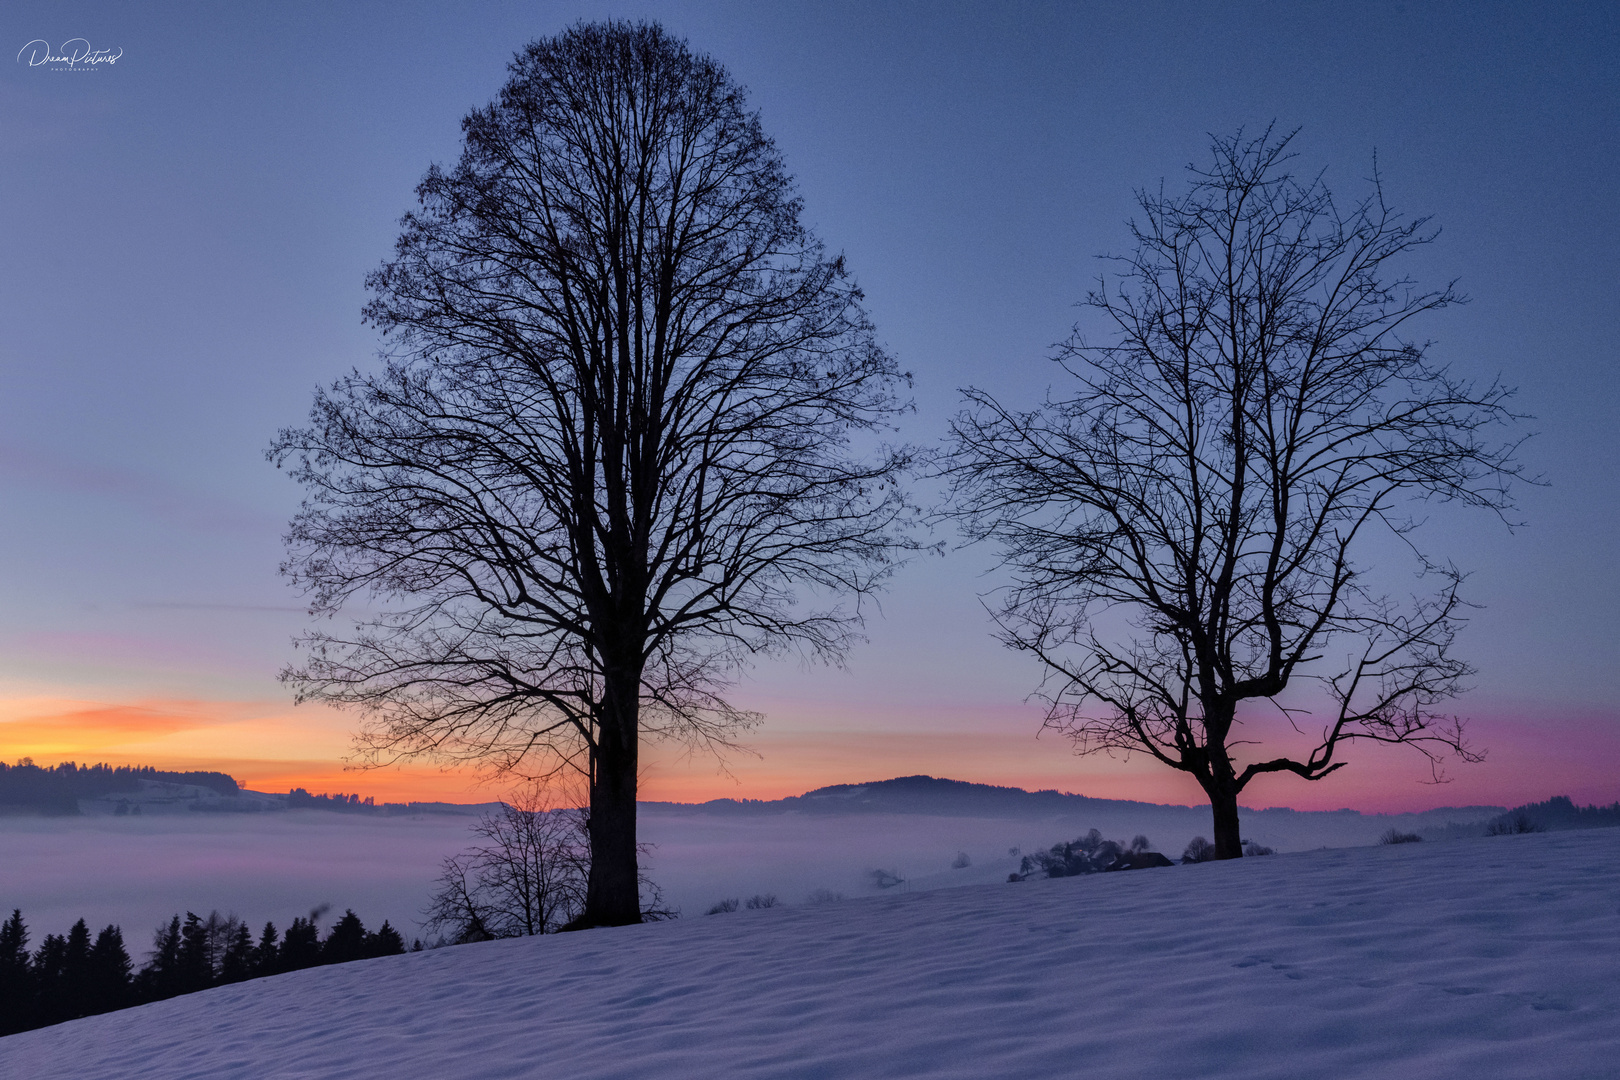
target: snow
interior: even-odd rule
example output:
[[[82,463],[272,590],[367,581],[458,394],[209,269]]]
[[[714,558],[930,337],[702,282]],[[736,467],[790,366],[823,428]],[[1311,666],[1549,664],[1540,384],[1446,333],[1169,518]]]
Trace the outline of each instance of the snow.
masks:
[[[1334,850],[1059,880],[920,891],[460,947],[294,973],[0,1039],[0,1076],[188,1078],[511,1078],[854,1077],[1359,1078],[1613,1078],[1620,1047],[1620,829]]]

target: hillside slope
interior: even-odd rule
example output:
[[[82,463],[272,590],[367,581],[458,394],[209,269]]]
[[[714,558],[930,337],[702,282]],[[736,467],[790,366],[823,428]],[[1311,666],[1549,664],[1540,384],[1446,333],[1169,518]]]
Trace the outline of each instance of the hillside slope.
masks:
[[[731,1077],[1039,1077],[1444,1078],[1510,1077],[1572,1080],[1614,1076],[1620,1038],[1620,829],[1327,851],[1073,879],[950,889],[466,946],[296,973],[0,1039],[0,1075],[24,1077],[260,1078]]]

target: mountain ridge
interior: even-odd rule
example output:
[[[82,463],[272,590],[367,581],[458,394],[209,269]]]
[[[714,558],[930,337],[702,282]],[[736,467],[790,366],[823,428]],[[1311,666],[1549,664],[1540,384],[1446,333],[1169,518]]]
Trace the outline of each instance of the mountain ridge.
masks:
[[[1018,787],[993,785],[918,774],[860,783],[827,785],[799,795],[770,800],[720,798],[699,803],[644,801],[640,805],[672,813],[693,812],[733,815],[793,813],[832,814],[869,813],[919,813],[940,815],[1010,817],[1085,815],[1105,811],[1129,811],[1142,814],[1208,812],[1208,804],[1164,804],[1135,800],[1107,799],[1047,789],[1032,791]],[[1328,815],[1386,818],[1419,818],[1439,816],[1479,818],[1504,813],[1505,806],[1456,806],[1395,814],[1365,814],[1358,810],[1304,811],[1285,807],[1243,808],[1245,814]]]

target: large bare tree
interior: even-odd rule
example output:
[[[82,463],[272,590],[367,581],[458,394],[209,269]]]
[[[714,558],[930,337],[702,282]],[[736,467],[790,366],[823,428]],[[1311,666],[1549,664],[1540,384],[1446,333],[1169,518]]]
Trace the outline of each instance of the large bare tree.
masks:
[[[638,922],[636,799],[640,742],[651,734],[718,749],[758,718],[729,706],[721,692],[749,657],[789,646],[819,658],[838,658],[860,625],[858,598],[880,584],[906,541],[907,504],[897,487],[908,454],[881,441],[907,379],[878,345],[846,269],[800,223],[800,203],[776,149],[725,70],[652,24],[581,24],[518,53],[498,101],[467,116],[460,162],[427,172],[392,259],[371,275],[367,317],[387,341],[382,370],[356,371],[318,394],[308,426],[280,433],[270,452],[309,492],[289,531],[286,572],[324,616],[357,604],[355,630],[310,633],[306,660],[284,674],[299,696],[363,710],[362,760],[381,763],[412,755],[471,761],[524,776],[573,766],[589,780],[590,868],[581,926]]]
[[[1077,332],[1055,358],[1074,382],[1032,411],[1016,411],[981,390],[966,391],[971,406],[954,421],[946,470],[954,485],[950,509],[972,539],[996,542],[1014,579],[996,613],[1004,643],[1038,657],[1047,672],[1048,725],[1072,737],[1079,752],[1142,752],[1195,778],[1211,801],[1218,858],[1241,856],[1237,797],[1256,776],[1287,772],[1314,781],[1345,767],[1342,751],[1353,739],[1414,745],[1436,762],[1448,752],[1473,760],[1460,721],[1439,711],[1471,671],[1453,652],[1463,574],[1417,549],[1412,500],[1451,501],[1502,513],[1508,509],[1514,443],[1491,441],[1490,428],[1513,420],[1504,386],[1471,384],[1428,359],[1429,343],[1413,336],[1412,320],[1462,301],[1452,286],[1422,291],[1394,265],[1437,235],[1424,219],[1404,219],[1388,206],[1376,177],[1366,199],[1343,207],[1317,177],[1289,172],[1291,137],[1260,136],[1219,138],[1185,194],[1140,193],[1134,249],[1085,301],[1102,330],[1097,344]],[[1406,603],[1387,595],[1368,561],[1380,534],[1397,542],[1378,548],[1417,552],[1419,570],[1438,585]],[[1270,756],[1255,749],[1259,704],[1309,736],[1308,752]]]

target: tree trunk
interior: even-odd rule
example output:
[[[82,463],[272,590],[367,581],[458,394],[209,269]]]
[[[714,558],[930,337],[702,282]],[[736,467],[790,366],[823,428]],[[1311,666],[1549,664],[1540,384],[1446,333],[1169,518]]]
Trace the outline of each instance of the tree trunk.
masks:
[[[1206,791],[1212,804],[1214,840],[1217,860],[1241,858],[1243,854],[1237,800],[1237,792],[1220,790]]]
[[[570,925],[572,929],[633,924],[641,921],[636,820],[638,748],[639,678],[620,680],[629,685],[608,693],[593,764],[588,828],[591,853],[584,910]]]

